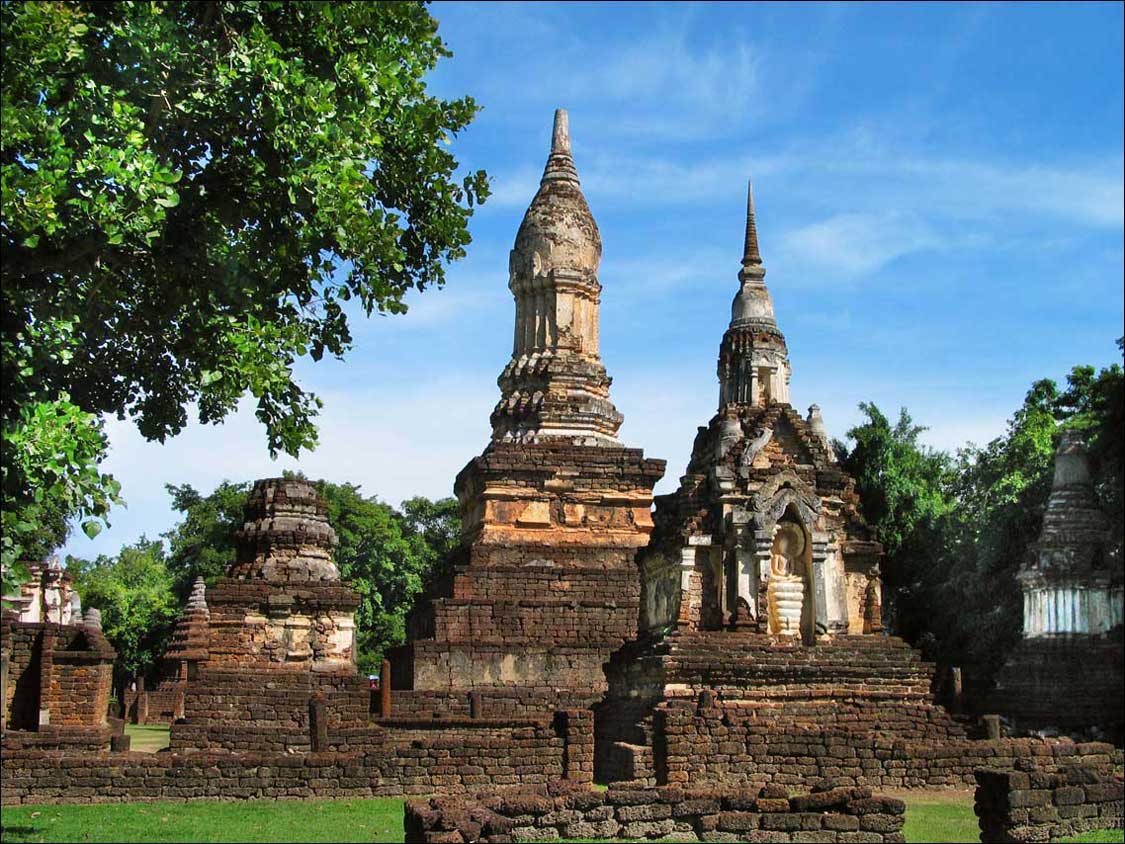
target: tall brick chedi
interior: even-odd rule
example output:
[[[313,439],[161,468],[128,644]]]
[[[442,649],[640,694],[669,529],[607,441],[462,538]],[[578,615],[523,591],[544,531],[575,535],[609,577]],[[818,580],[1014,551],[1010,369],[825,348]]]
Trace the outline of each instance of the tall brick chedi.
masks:
[[[633,555],[649,541],[653,486],[663,473],[664,461],[646,459],[641,450],[624,447],[616,437],[623,418],[610,401],[608,375],[599,355],[600,233],[582,192],[571,152],[566,111],[556,111],[551,148],[541,183],[520,227],[509,260],[509,285],[515,300],[513,355],[498,380],[502,395],[491,416],[493,439],[457,476],[454,489],[462,507],[463,541],[450,560],[446,574],[432,582],[409,619],[409,644],[395,654],[395,685],[452,701],[473,689],[493,699],[491,706],[550,707],[558,702],[589,703],[605,689],[602,662],[634,632],[640,597]]]

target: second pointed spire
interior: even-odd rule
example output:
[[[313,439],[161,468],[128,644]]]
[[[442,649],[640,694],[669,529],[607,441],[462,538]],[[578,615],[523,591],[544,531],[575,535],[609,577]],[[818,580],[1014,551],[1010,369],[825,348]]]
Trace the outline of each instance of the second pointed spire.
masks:
[[[761,265],[762,261],[760,256],[756,226],[752,181],[748,181],[746,222],[745,227],[744,254],[742,260],[743,266]]]

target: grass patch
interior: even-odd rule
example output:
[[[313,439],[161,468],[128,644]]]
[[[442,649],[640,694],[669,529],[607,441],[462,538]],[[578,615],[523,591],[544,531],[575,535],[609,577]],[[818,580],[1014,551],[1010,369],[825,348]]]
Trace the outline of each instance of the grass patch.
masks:
[[[123,804],[4,807],[0,813],[0,833],[7,844],[15,842],[313,842],[403,842],[403,800],[395,798],[359,800],[271,800],[230,802],[198,801],[187,803],[137,803]]]
[[[1059,839],[1059,841],[1069,844],[1069,842],[1125,842],[1125,831],[1118,829],[1111,830],[1096,830],[1084,833],[1078,836]]]
[[[125,734],[131,737],[130,747],[131,751],[148,752],[156,752],[168,746],[170,738],[170,727],[161,725],[141,725],[125,724]]]
[[[935,844],[946,844],[950,842],[978,842],[980,838],[978,821],[973,811],[973,792],[911,793],[907,792],[894,795],[907,802],[906,820],[903,832],[907,842],[931,842]]]
[[[196,801],[189,803],[143,803],[78,806],[27,806],[3,808],[0,832],[5,842],[306,842],[403,842],[403,800],[396,798],[350,800],[265,800],[232,802]],[[911,844],[979,841],[979,830],[972,806],[972,792],[900,792],[895,795],[907,802],[905,837]],[[1124,842],[1122,830],[1099,830],[1063,840],[1070,842]]]

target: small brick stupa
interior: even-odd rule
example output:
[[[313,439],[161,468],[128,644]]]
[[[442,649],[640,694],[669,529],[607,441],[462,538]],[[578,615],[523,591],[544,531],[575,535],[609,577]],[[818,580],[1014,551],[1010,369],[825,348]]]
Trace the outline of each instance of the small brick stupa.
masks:
[[[1125,653],[1123,629],[1124,577],[1121,549],[1112,542],[1108,519],[1096,502],[1085,443],[1077,433],[1064,430],[1057,453],[1052,488],[1046,507],[1041,533],[1018,574],[1023,594],[1023,636],[999,675],[997,688],[985,707],[1010,718],[1017,733],[1053,728],[1066,732],[1088,732],[1092,728],[1120,744],[1125,706]]]
[[[210,614],[206,601],[206,586],[202,577],[195,580],[188,602],[175,627],[170,645],[162,659],[165,681],[186,682],[196,676],[198,664],[209,659],[209,632]]]
[[[879,562],[883,551],[861,515],[853,481],[836,463],[816,405],[805,418],[789,404],[790,366],[785,338],[778,327],[761,260],[752,191],[748,196],[744,251],[730,324],[719,347],[719,412],[698,433],[687,470],[676,493],[657,497],[654,536],[639,558],[642,595],[639,638],[614,655],[608,667],[609,695],[597,708],[597,767],[601,778],[682,781],[685,771],[669,771],[665,759],[672,741],[705,743],[703,722],[676,727],[677,735],[662,731],[669,721],[655,716],[677,707],[693,709],[701,699],[710,703],[711,716],[762,725],[765,743],[795,728],[805,734],[828,731],[918,739],[964,736],[944,711],[930,703],[932,668],[902,641],[882,634]],[[691,773],[710,777],[753,776],[757,758],[735,763],[727,753],[701,749],[704,768]]]
[[[458,474],[454,488],[462,508],[462,545],[448,562],[447,574],[431,582],[408,622],[408,644],[393,654],[396,713],[410,707],[454,713],[467,709],[470,690],[482,695],[488,714],[535,712],[589,704],[606,689],[602,663],[634,632],[639,602],[634,554],[650,539],[652,487],[663,474],[664,462],[645,458],[642,450],[623,447],[616,437],[623,418],[609,399],[610,379],[599,355],[600,233],[582,192],[570,148],[567,113],[559,109],[555,116],[552,144],[540,187],[525,215],[509,259],[509,285],[516,303],[513,354],[498,380],[502,395],[492,415],[492,442]]]
[[[124,710],[126,719],[138,724],[169,723],[184,716],[184,696],[188,681],[197,677],[199,664],[209,659],[209,629],[210,615],[206,602],[206,586],[203,578],[197,578],[184,610],[177,621],[169,647],[161,660],[161,676],[158,685],[149,691],[145,689],[143,676],[137,678],[135,688],[124,693]]]
[[[327,519],[327,508],[310,483],[302,479],[275,478],[256,481],[247,502],[245,523],[237,535],[238,554],[227,575],[206,592],[207,634],[197,627],[183,628],[182,657],[205,645],[208,659],[196,662],[196,677],[188,681],[184,701],[185,720],[172,725],[172,748],[220,748],[244,750],[308,749],[308,711],[310,696],[320,691],[328,697],[330,722],[340,735],[366,722],[369,697],[365,682],[356,674],[354,613],[360,598],[341,578],[332,558],[337,538]]]

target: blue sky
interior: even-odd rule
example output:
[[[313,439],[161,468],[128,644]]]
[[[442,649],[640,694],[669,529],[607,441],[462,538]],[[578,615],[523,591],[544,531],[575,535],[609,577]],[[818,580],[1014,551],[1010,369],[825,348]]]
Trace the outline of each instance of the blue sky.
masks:
[[[603,239],[602,351],[624,421],[622,439],[670,462],[659,491],[670,491],[684,470],[696,427],[711,418],[717,398],[715,358],[737,284],[746,179],[754,178],[761,248],[780,326],[790,345],[794,405],[820,404],[830,433],[839,437],[858,420],[857,402],[873,401],[890,413],[906,405],[937,448],[997,437],[1036,377],[1062,378],[1075,363],[1106,365],[1118,358],[1114,340],[1123,333],[1123,4],[991,5],[504,4],[438,3],[431,8],[453,53],[432,76],[431,89],[443,96],[474,95],[484,110],[453,146],[464,166],[490,172],[495,196],[473,217],[470,256],[450,269],[446,288],[416,296],[409,314],[355,324],[356,348],[347,361],[301,365],[300,380],[324,399],[319,450],[298,460],[271,461],[249,403],[222,426],[194,426],[164,445],[145,443],[128,422],[107,421],[112,448],[105,468],[121,480],[128,504],[96,540],[74,535],[65,550],[83,556],[111,552],[144,533],[154,538],[175,522],[163,484],[190,483],[207,492],[223,479],[245,481],[298,467],[311,476],[352,482],[394,504],[413,494],[448,495],[456,472],[486,445],[497,376],[511,353],[512,300],[507,288],[507,255],[546,158],[554,107],[569,109],[574,156]]]

